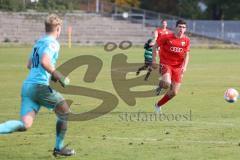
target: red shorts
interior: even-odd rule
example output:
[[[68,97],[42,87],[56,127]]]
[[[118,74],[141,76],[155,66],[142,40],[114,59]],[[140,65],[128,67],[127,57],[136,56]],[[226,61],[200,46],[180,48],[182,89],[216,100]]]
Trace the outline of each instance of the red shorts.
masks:
[[[159,72],[162,76],[167,73],[169,73],[171,78],[171,81],[177,83],[181,83],[182,81],[183,74],[182,69],[182,67],[175,67],[164,64],[160,64],[159,68]]]

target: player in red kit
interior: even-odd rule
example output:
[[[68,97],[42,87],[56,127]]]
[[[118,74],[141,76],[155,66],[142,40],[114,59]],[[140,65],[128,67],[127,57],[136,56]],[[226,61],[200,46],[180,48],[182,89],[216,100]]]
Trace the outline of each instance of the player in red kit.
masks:
[[[163,19],[161,22],[162,26],[162,28],[160,28],[160,27],[156,29],[154,33],[155,39],[157,42],[157,38],[162,36],[163,35],[172,33],[167,27],[167,21]]]
[[[161,22],[162,27],[158,27],[154,32],[154,36],[153,40],[151,44],[153,46],[155,45],[155,47],[153,47],[153,53],[153,57],[156,57],[157,54],[160,54],[160,46],[156,43],[159,38],[160,40],[160,37],[166,35],[166,34],[170,34],[173,32],[167,28],[167,22],[164,18]],[[157,66],[153,64],[152,66],[155,70],[157,67]]]
[[[163,19],[161,22],[162,27],[158,27],[154,32],[154,36],[153,40],[151,44],[152,46],[156,44],[157,41],[161,36],[172,33],[172,31],[170,31],[167,27],[167,21]],[[160,47],[159,45],[153,52],[153,55],[155,55],[159,53]]]
[[[155,106],[157,112],[160,112],[162,106],[171,99],[175,96],[176,96],[179,91],[182,80],[183,74],[186,70],[188,63],[189,59],[190,43],[190,39],[185,35],[186,29],[187,26],[185,21],[183,20],[178,20],[176,23],[176,29],[175,33],[164,35],[157,39],[157,43],[160,48],[161,48],[161,52],[159,54],[160,60],[159,71],[161,75],[161,79],[159,83],[159,86],[156,91],[158,96],[162,90],[164,89],[168,89],[168,90],[164,96],[157,102]],[[153,57],[153,64],[155,63],[156,65],[156,57]]]

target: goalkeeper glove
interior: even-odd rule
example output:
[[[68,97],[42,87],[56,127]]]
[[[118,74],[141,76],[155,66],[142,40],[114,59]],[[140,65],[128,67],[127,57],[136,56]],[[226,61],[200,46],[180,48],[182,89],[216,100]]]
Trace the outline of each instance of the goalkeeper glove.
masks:
[[[64,76],[63,74],[62,76],[62,73],[56,70],[55,69],[52,73],[51,81],[52,80],[55,82],[59,82],[63,88],[64,87],[65,87],[70,84],[70,82],[69,78]]]

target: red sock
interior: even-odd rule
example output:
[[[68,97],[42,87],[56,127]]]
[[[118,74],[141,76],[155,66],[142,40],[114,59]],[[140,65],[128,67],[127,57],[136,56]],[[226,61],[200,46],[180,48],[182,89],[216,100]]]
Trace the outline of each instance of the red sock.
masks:
[[[162,98],[162,99],[159,100],[157,104],[158,106],[162,106],[163,105],[171,99],[166,93]]]

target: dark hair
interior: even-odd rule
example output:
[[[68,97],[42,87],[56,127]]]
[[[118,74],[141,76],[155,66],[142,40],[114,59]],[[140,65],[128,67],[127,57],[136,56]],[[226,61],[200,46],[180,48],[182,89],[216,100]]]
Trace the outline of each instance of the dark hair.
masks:
[[[183,24],[187,26],[186,20],[185,22],[183,19],[181,19],[177,21],[176,24],[176,28],[179,24]]]
[[[162,19],[161,22],[162,24],[165,20],[167,23],[167,20],[166,19]]]
[[[144,49],[148,49],[152,47],[153,46],[150,46],[151,41],[152,43],[152,39],[148,39],[148,40],[144,45]]]

